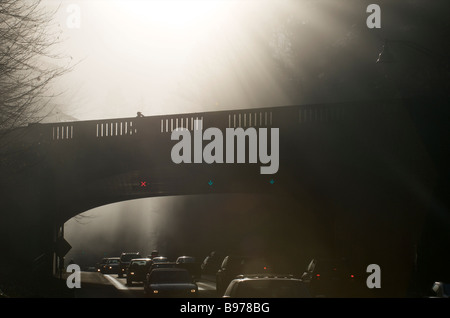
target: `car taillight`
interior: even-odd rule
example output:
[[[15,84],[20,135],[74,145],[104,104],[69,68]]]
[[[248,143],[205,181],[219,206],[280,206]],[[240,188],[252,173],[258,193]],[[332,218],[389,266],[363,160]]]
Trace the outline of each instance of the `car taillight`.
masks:
[[[353,273],[352,275],[350,275],[351,278],[355,278],[354,277]]]

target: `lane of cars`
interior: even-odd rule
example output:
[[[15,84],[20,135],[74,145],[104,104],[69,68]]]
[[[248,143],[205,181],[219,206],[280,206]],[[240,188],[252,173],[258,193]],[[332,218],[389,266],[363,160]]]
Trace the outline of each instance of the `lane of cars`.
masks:
[[[103,258],[97,265],[97,272],[104,274],[117,274],[119,279],[126,276],[126,285],[131,286],[136,282],[144,285],[144,294],[148,297],[198,297],[198,286],[195,281],[201,278],[200,264],[196,262],[195,258],[191,256],[181,256],[174,262],[169,262],[167,257],[161,256],[156,250],[146,257],[141,257],[140,253],[122,253],[120,257]]]
[[[119,257],[104,258],[98,263],[97,271],[106,274],[117,274],[119,278],[126,276],[126,285],[131,286],[135,283],[140,283],[144,288],[144,293],[150,297],[172,297],[198,297],[198,287],[197,283],[203,276],[215,281],[216,297],[265,298],[278,297],[284,298],[296,297],[347,297],[358,296],[364,280],[361,275],[351,268],[345,259],[329,259],[315,258],[311,260],[306,269],[298,274],[280,272],[273,258],[259,257],[252,257],[240,255],[222,255],[212,252],[200,264],[194,256],[180,256],[174,261],[169,261],[167,257],[161,256],[155,249],[150,256],[143,257],[138,253],[124,253]]]
[[[124,253],[119,257],[103,258],[98,265],[98,272],[105,274],[116,274],[120,277],[126,276],[126,285],[131,286],[136,282],[143,284],[144,294],[148,297],[199,297],[199,288],[197,283],[203,275],[215,278],[217,297],[267,297],[310,297],[308,288],[302,280],[291,275],[274,274],[272,268],[267,259],[234,255],[228,255],[224,257],[213,252],[205,258],[201,264],[193,256],[180,256],[173,262],[168,261],[167,257],[161,256],[154,250],[151,255],[143,257],[138,253]]]

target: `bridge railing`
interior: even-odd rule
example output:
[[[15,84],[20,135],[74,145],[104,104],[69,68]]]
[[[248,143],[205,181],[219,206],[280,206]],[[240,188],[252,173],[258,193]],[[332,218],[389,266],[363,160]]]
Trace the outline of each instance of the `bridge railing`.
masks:
[[[195,126],[195,120],[202,120],[204,129],[211,127],[216,127],[221,129],[230,128],[244,128],[253,127],[257,128],[268,127],[294,127],[298,125],[320,123],[326,123],[344,120],[351,113],[362,104],[348,103],[333,104],[301,105],[266,108],[190,113],[156,116],[110,119],[33,125],[38,127],[40,139],[53,142],[69,142],[75,140],[102,140],[116,138],[122,138],[150,134],[155,135],[169,133],[178,128],[184,128],[190,130],[201,129]]]

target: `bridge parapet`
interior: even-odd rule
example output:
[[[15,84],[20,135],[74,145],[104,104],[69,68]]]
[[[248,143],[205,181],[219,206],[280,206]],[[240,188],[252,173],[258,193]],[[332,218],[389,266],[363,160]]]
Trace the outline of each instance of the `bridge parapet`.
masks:
[[[245,109],[163,115],[144,117],[138,117],[54,123],[32,125],[34,131],[29,141],[40,142],[54,142],[59,144],[79,140],[108,140],[116,138],[129,138],[133,136],[148,135],[156,136],[162,133],[170,133],[178,128],[184,128],[190,130],[199,129],[194,126],[195,120],[202,120],[203,127],[216,127],[221,129],[241,127],[245,129],[251,127],[257,128],[272,127],[298,127],[299,125],[324,124],[349,120],[361,120],[380,113],[392,114],[393,103],[392,102],[348,103],[321,104],[285,106],[266,108]],[[25,131],[30,129],[26,126]]]

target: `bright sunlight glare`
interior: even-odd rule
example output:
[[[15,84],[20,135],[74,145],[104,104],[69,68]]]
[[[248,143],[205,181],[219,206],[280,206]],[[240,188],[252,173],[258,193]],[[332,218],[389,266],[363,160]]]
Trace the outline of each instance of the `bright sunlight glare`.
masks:
[[[151,24],[158,26],[171,28],[192,27],[203,25],[209,20],[214,19],[218,14],[224,10],[225,6],[230,4],[233,1],[213,0],[129,0],[127,1],[114,1],[113,10],[116,10],[128,16],[129,19]]]

